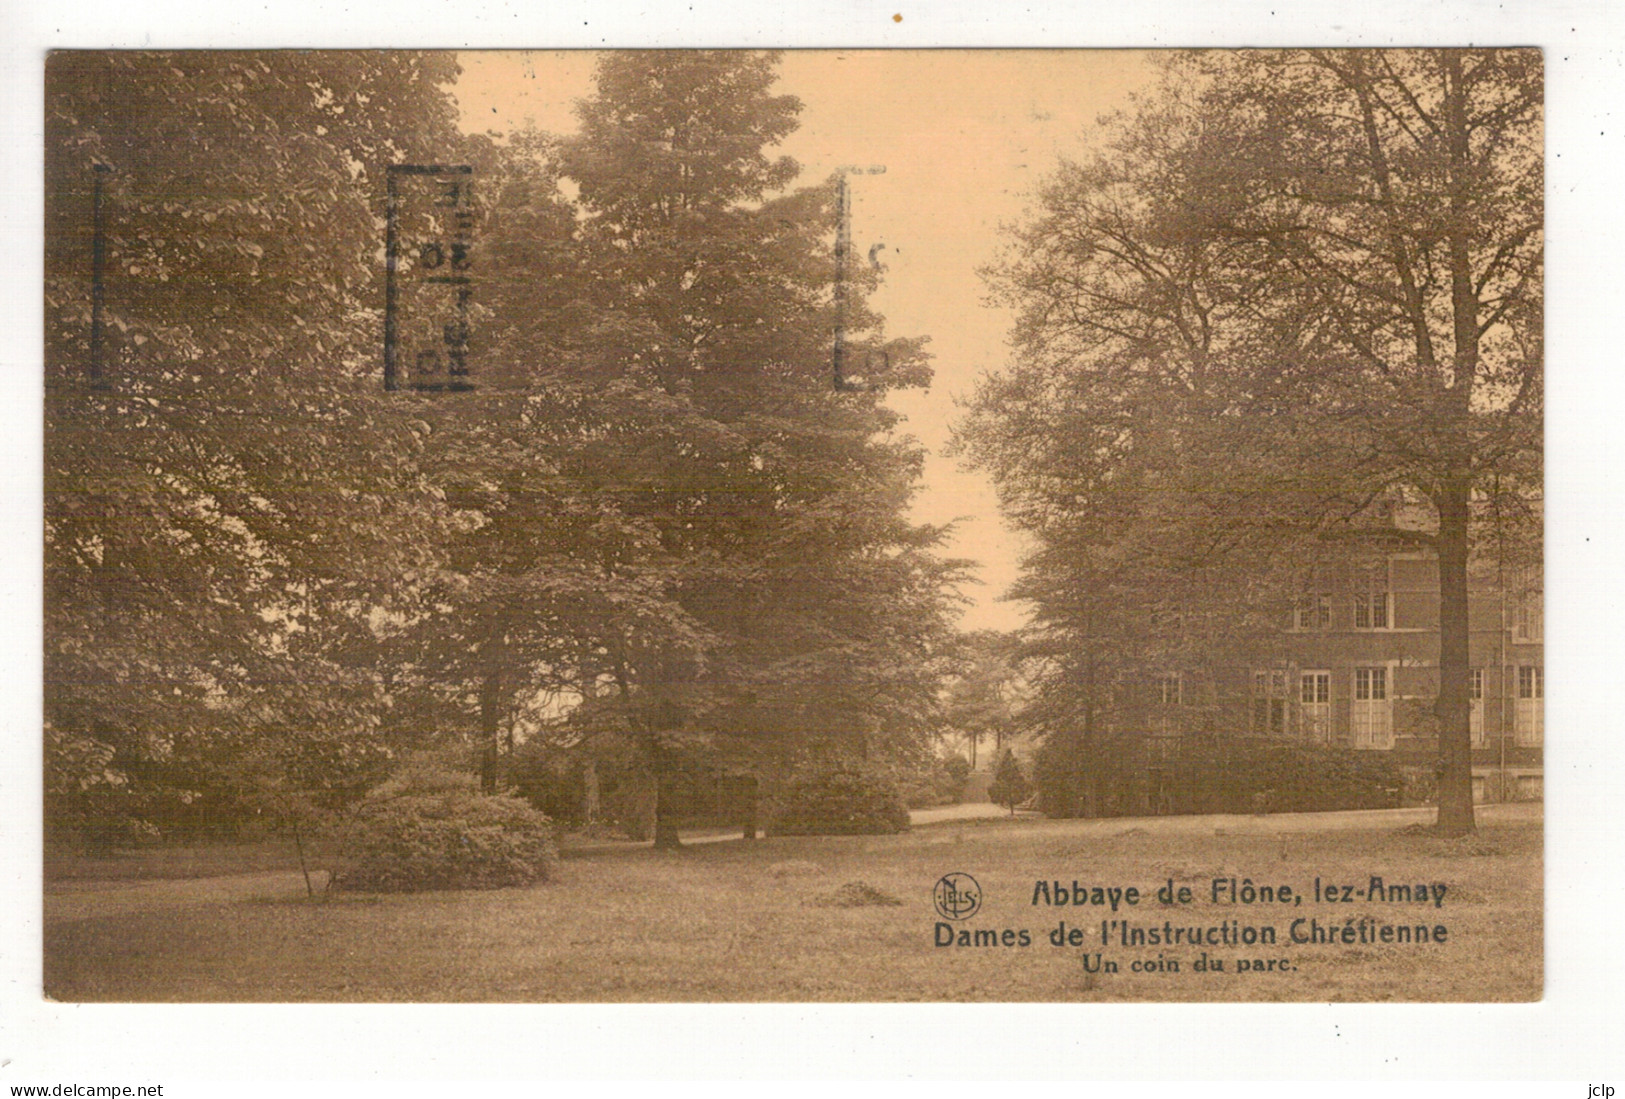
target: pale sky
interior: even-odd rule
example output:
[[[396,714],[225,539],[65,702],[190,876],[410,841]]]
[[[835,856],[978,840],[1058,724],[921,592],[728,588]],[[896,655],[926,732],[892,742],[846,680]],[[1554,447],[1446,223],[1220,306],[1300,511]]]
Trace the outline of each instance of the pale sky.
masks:
[[[859,51],[820,50],[785,53],[777,90],[802,99],[801,127],[779,148],[803,166],[799,185],[817,184],[841,166],[885,165],[885,174],[852,177],[854,255],[861,258],[878,242],[888,269],[872,304],[886,317],[889,336],[929,335],[936,377],[930,389],[897,391],[888,400],[930,452],[913,513],[917,522],[960,521],[946,554],[981,562],[961,627],[1011,629],[1026,621],[1024,606],[999,599],[1016,577],[1022,542],[1000,519],[991,482],[942,454],[958,397],[967,396],[981,371],[1003,364],[1011,316],[983,304],[986,291],[976,269],[994,259],[1000,243],[999,226],[1020,219],[1027,200],[1062,155],[1077,155],[1086,147],[1099,116],[1126,107],[1131,93],[1148,85],[1153,75],[1148,54],[1132,51],[1024,51],[988,50]],[[464,52],[457,94],[467,129],[508,132],[530,122],[561,135],[577,128],[571,104],[592,92],[592,52]]]

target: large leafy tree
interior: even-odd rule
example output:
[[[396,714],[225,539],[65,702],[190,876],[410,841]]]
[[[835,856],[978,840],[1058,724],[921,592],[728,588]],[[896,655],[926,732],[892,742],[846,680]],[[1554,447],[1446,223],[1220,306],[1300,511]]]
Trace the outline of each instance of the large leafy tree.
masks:
[[[426,440],[420,463],[456,517],[455,531],[444,543],[443,568],[391,625],[405,659],[397,681],[395,723],[465,730],[480,741],[484,781],[494,786],[518,732],[556,723],[566,709],[591,702],[607,688],[615,658],[605,639],[662,632],[671,645],[693,645],[699,631],[670,594],[672,563],[647,520],[622,507],[660,473],[647,458],[647,436],[668,436],[673,402],[665,393],[605,374],[600,346],[617,321],[614,302],[601,307],[589,301],[590,267],[579,239],[576,209],[559,186],[555,141],[527,130],[501,146],[477,141],[473,146],[483,218],[478,257],[480,323],[476,331],[477,390],[418,403]]]
[[[958,638],[955,665],[944,689],[941,716],[942,724],[950,736],[963,737],[972,769],[979,767],[978,750],[983,740],[991,735],[995,762],[1004,746],[1005,738],[1017,728],[1023,701],[1023,687],[1017,662],[1019,644],[1014,636],[981,629]]]
[[[1340,439],[1287,408],[1261,409],[1259,383],[1295,339],[1292,327],[1261,323],[1259,303],[1273,290],[1269,278],[1238,278],[1236,241],[1204,230],[1225,209],[1228,194],[1196,180],[1210,150],[1223,149],[1221,135],[1193,127],[1193,110],[1175,101],[1121,124],[1108,147],[1085,163],[1064,163],[1044,188],[1036,217],[1014,230],[1004,260],[991,274],[995,292],[1018,312],[1011,366],[985,378],[958,431],[959,446],[993,474],[1006,515],[1036,537],[1014,594],[1032,601],[1036,613],[1019,652],[1039,688],[1023,723],[1056,735],[1084,735],[1143,721],[1145,686],[1172,669],[1185,673],[1183,700],[1199,724],[1211,718],[1212,654],[1263,647],[1282,618],[1293,579],[1287,547],[1323,523],[1358,507],[1358,470],[1338,464],[1335,478],[1325,471],[1326,454],[1346,455]],[[1236,369],[1240,361],[1263,364],[1256,373]]]
[[[199,734],[365,732],[388,703],[371,653],[376,615],[413,572],[429,568],[449,516],[415,463],[421,435],[381,393],[378,380],[379,214],[384,166],[399,159],[441,159],[461,141],[444,87],[457,73],[451,59],[410,53],[141,53],[55,53],[47,66],[46,123],[45,714],[53,745],[74,749],[57,762],[100,759],[78,737],[123,742]],[[103,279],[98,333],[92,278],[99,250]]]
[[[1540,403],[1540,69],[1531,51],[1432,51],[1276,51],[1174,58],[1162,96],[1119,124],[1109,155],[1083,166],[1065,166],[1044,194],[1039,215],[1019,231],[999,284],[1019,310],[1016,365],[984,386],[965,430],[967,446],[996,473],[1016,518],[1041,536],[1024,585],[1046,628],[1060,624],[1115,647],[1159,605],[1170,611],[1170,638],[1201,641],[1201,609],[1222,611],[1228,579],[1232,618],[1265,627],[1293,578],[1272,568],[1294,539],[1370,537],[1435,547],[1440,569],[1441,827],[1471,828],[1467,679],[1467,573],[1477,514],[1506,516],[1538,488]],[[1433,530],[1374,529],[1372,504],[1394,496],[1431,507]]]
[[[1249,119],[1242,159],[1255,199],[1230,228],[1256,242],[1260,257],[1312,305],[1321,327],[1310,360],[1321,368],[1287,380],[1284,392],[1347,425],[1390,482],[1427,503],[1435,529],[1418,537],[1437,553],[1440,596],[1440,828],[1455,833],[1473,828],[1469,728],[1468,577],[1478,520],[1538,495],[1543,387],[1543,293],[1542,65],[1538,50],[1435,50],[1405,51],[1301,51],[1243,57],[1212,84],[1215,109]]]
[[[47,461],[47,715],[63,790],[124,786],[119,758],[178,758],[234,732],[297,736],[313,729],[344,743],[432,728],[494,744],[567,711],[575,731],[631,736],[658,773],[690,750],[761,764],[789,740],[746,734],[857,733],[882,745],[927,727],[950,566],[931,553],[940,533],[903,518],[921,457],[874,392],[836,392],[829,386],[833,220],[829,187],[786,192],[796,168],[766,152],[794,124],[795,100],[771,94],[773,59],[762,55],[693,53],[607,56],[580,135],[562,143],[528,134],[507,145],[458,138],[444,93],[455,63],[424,55],[66,55],[54,60],[49,91],[50,344]],[[379,200],[386,163],[472,159],[480,169],[478,390],[434,397],[381,393],[376,374]],[[223,784],[258,775],[275,805],[305,805],[305,766],[266,739],[218,764]],[[94,182],[103,185],[104,335],[92,348]],[[891,341],[879,381],[907,385],[928,377],[919,341]],[[845,324],[854,342],[879,347],[880,322],[853,294]]]

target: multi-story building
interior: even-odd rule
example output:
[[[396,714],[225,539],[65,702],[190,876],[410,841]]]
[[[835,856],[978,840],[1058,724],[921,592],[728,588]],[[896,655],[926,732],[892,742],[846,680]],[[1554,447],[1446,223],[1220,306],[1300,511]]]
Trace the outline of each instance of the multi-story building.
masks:
[[[1391,752],[1406,770],[1425,778],[1437,763],[1438,749],[1439,584],[1436,560],[1430,552],[1405,552],[1346,559],[1313,570],[1282,631],[1244,667],[1220,652],[1202,672],[1166,671],[1150,682],[1146,726],[1153,732],[1240,730],[1368,751]],[[1527,800],[1542,796],[1543,694],[1542,578],[1537,567],[1475,569],[1469,592],[1471,723],[1474,797],[1480,801]]]
[[[1437,562],[1430,553],[1389,554],[1365,565],[1320,573],[1298,608],[1283,640],[1284,658],[1277,666],[1253,670],[1252,725],[1259,732],[1286,732],[1357,749],[1396,752],[1406,763],[1429,764],[1437,757],[1437,721],[1433,710],[1438,691],[1439,597]],[[1470,723],[1473,747],[1474,792],[1477,800],[1518,800],[1542,796],[1543,686],[1542,581],[1534,569],[1483,571],[1469,580]]]

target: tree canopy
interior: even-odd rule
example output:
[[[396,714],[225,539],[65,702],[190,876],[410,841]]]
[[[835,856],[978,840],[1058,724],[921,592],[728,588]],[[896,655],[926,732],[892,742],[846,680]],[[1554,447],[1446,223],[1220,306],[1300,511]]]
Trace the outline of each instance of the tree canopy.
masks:
[[[1018,310],[1015,363],[983,384],[961,431],[962,445],[994,474],[1011,516],[1039,537],[1020,591],[1039,606],[1038,653],[1051,661],[1045,696],[1072,717],[1108,696],[1094,677],[1102,651],[1121,661],[1160,616],[1173,625],[1135,659],[1139,675],[1174,657],[1170,644],[1201,645],[1204,619],[1223,629],[1279,621],[1294,578],[1279,568],[1293,542],[1360,535],[1434,548],[1440,567],[1441,826],[1471,828],[1467,677],[1467,568],[1479,517],[1519,511],[1538,492],[1541,394],[1541,86],[1539,53],[1519,50],[1265,51],[1175,55],[1156,97],[1113,124],[1109,146],[1091,161],[1061,167],[993,274],[996,291]],[[1428,530],[1402,530],[1373,520],[1379,502],[1397,498],[1429,508]]]
[[[883,388],[929,379],[923,339],[890,339],[856,292],[844,318],[852,340],[885,349],[887,368],[870,392],[835,392],[828,383],[835,280],[833,186],[793,187],[799,168],[772,147],[796,126],[797,100],[775,92],[772,54],[690,52],[606,55],[574,136],[522,133],[503,143],[457,132],[451,57],[423,53],[54,54],[47,77],[46,721],[62,791],[125,788],[131,759],[185,760],[191,745],[263,744],[269,735],[351,742],[432,732],[479,739],[490,752],[521,729],[635,738],[655,771],[687,750],[755,766],[808,735],[913,740],[928,730],[955,566],[935,553],[943,532],[906,519],[922,453],[883,404]],[[384,172],[399,162],[473,164],[476,200],[474,392],[387,394],[379,384]],[[309,787],[306,763],[255,747],[236,770],[275,792]],[[91,292],[99,219],[103,301]]]
[[[457,139],[443,85],[457,73],[450,59],[413,54],[58,54],[47,72],[46,720],[49,728],[96,732],[370,728],[383,704],[375,671],[343,657],[367,633],[366,617],[403,575],[428,565],[449,517],[415,464],[416,437],[371,384],[376,290],[374,191],[385,164]],[[92,252],[97,184],[101,189],[104,284],[100,370],[92,371]]]

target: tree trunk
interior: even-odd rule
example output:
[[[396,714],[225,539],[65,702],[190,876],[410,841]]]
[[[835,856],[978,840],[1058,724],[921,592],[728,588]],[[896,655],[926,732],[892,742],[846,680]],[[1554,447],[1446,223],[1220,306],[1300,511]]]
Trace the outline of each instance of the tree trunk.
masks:
[[[1085,655],[1084,706],[1082,716],[1082,729],[1077,736],[1077,742],[1072,764],[1078,777],[1078,803],[1075,810],[1078,816],[1093,818],[1099,814],[1098,776],[1087,772],[1087,741],[1093,738],[1096,731],[1095,682],[1095,663],[1091,655]]]
[[[315,894],[305,855],[301,834],[297,820],[291,823],[299,863],[309,897],[314,898]]]
[[[682,846],[673,809],[671,762],[669,754],[660,741],[659,734],[649,734],[647,739],[648,753],[655,781],[654,844],[655,849],[677,849]]]
[[[654,848],[659,849],[678,849],[682,846],[675,816],[669,807],[669,792],[665,778],[657,778],[654,832]]]
[[[739,825],[742,839],[752,841],[758,838],[758,801],[759,781],[755,775],[733,775],[722,780],[719,787],[719,810],[723,816],[731,816]]]
[[[591,824],[596,821],[600,812],[601,800],[600,785],[595,761],[589,757],[585,761],[583,767],[583,809],[584,823]]]
[[[502,659],[502,644],[500,632],[485,640],[483,656],[483,671],[479,695],[481,744],[480,781],[482,791],[488,794],[494,793],[498,785],[499,746],[501,737]]]
[[[1437,502],[1439,514],[1440,650],[1439,665],[1439,692],[1436,711],[1439,723],[1438,831],[1450,835],[1470,833],[1475,827],[1472,793],[1469,681],[1470,675],[1468,581],[1469,492],[1465,477],[1448,483]]]
[[[1439,515],[1440,641],[1438,704],[1440,762],[1438,831],[1454,836],[1471,832],[1475,827],[1472,794],[1469,679],[1470,675],[1468,571],[1471,481],[1464,462],[1458,462],[1441,485],[1436,502]],[[1472,214],[1466,195],[1472,163],[1461,58],[1457,51],[1445,51],[1441,61],[1446,76],[1445,125],[1450,165],[1448,238],[1452,289],[1453,355],[1451,375],[1446,391],[1447,414],[1454,419],[1463,448],[1470,437],[1472,395],[1479,362],[1479,301],[1471,264]]]

